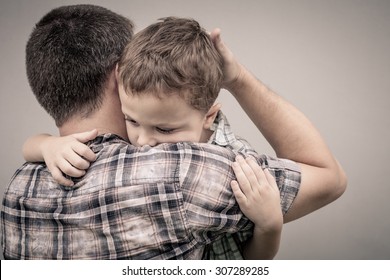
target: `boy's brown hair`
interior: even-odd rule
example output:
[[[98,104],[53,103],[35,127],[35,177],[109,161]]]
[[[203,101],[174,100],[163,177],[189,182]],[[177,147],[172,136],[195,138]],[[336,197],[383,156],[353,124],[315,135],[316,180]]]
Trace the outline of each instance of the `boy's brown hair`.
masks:
[[[171,17],[166,17],[137,33],[125,48],[118,66],[119,76],[119,81],[127,94],[139,95],[148,92],[158,96],[175,93],[183,97],[189,105],[198,110],[205,112],[212,106],[216,99],[220,90],[223,76],[222,69],[222,58],[214,46],[208,33],[200,26],[198,22],[192,19]]]

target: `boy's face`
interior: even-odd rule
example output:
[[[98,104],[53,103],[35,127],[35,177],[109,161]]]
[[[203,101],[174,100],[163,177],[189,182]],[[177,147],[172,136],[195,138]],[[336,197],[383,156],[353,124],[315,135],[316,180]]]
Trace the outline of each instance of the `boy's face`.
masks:
[[[119,86],[119,93],[122,106],[122,111],[125,116],[128,137],[131,143],[136,146],[141,146],[145,145],[154,146],[163,143],[190,142],[206,142],[211,135],[209,128],[214,120],[214,118],[210,119],[206,114],[191,107],[186,103],[184,99],[175,94],[168,96],[162,95],[162,99],[152,94],[144,94],[139,96],[129,95],[125,93],[122,86]]]

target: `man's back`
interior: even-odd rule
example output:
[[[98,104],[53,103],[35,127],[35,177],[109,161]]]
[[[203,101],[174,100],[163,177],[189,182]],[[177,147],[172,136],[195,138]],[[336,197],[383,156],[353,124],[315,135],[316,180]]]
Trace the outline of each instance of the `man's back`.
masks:
[[[225,232],[250,231],[252,226],[239,210],[229,186],[232,174],[229,164],[235,155],[225,149],[212,146],[213,154],[208,150],[210,146],[179,143],[159,146],[154,148],[146,147],[138,150],[110,133],[95,139],[90,146],[97,155],[97,160],[93,163],[85,176],[75,181],[75,188],[66,188],[56,183],[44,164],[24,164],[15,174],[5,194],[2,212],[2,244],[5,258],[16,259],[175,259],[200,258],[205,245],[220,237]]]

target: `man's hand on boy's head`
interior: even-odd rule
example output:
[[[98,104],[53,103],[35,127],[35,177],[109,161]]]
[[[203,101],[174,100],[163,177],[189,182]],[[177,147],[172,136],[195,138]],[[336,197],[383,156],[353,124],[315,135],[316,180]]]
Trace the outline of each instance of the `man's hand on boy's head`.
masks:
[[[94,139],[98,133],[96,129],[86,132],[68,135],[68,136],[59,137],[51,136],[45,140],[41,147],[43,157],[47,166],[53,177],[59,184],[70,187],[74,185],[73,181],[64,177],[67,175],[71,177],[80,177],[84,175],[89,167],[91,162],[96,160],[96,156],[92,150],[86,145],[84,143]]]
[[[223,58],[224,66],[223,72],[224,76],[223,87],[229,89],[229,87],[233,85],[241,76],[243,71],[242,66],[236,59],[232,52],[225,44],[222,40],[221,35],[221,31],[219,28],[215,28],[210,34],[210,36],[215,47]]]

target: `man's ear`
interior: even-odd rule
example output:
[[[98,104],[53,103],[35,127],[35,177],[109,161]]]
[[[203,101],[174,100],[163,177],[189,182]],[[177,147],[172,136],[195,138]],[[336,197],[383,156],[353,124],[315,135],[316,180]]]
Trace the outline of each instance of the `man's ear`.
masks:
[[[118,81],[119,75],[119,67],[118,62],[115,67],[115,76],[117,81]]]
[[[106,82],[106,85],[105,85],[107,89],[116,94],[118,94],[118,85],[116,75],[116,71],[114,68],[110,73]]]
[[[214,121],[218,113],[222,106],[220,103],[215,103],[215,104],[211,106],[211,107],[206,114],[205,119],[204,125],[204,129],[210,129],[210,128]]]

